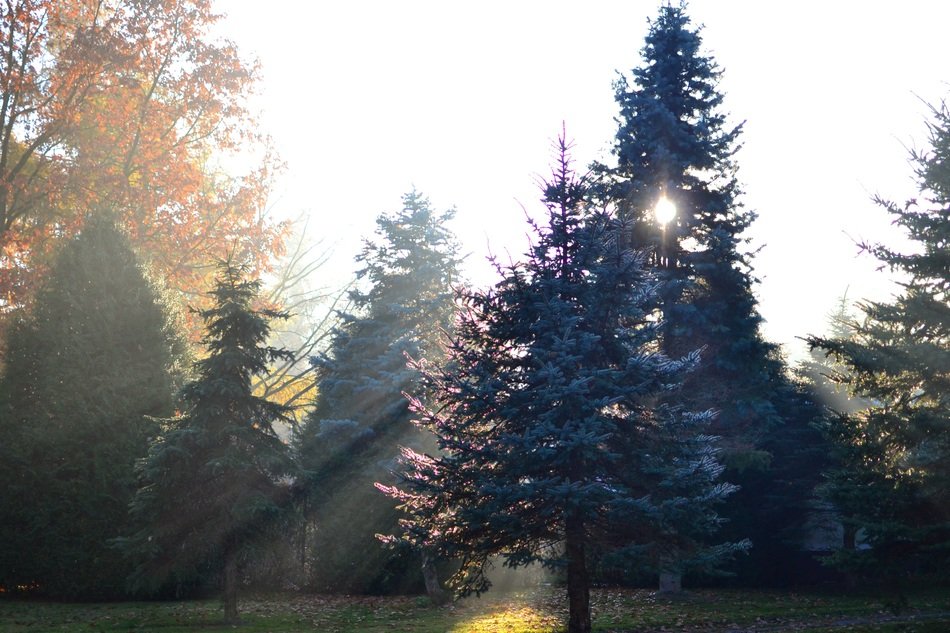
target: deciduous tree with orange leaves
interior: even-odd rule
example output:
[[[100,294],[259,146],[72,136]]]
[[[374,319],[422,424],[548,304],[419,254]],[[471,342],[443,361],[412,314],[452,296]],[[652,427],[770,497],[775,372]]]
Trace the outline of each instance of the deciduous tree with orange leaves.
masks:
[[[284,226],[267,218],[265,210],[269,182],[277,165],[245,102],[257,81],[257,66],[242,59],[233,43],[213,35],[219,17],[209,0],[4,0],[0,8],[0,253],[0,311],[25,306],[57,243],[76,232],[86,211],[110,208],[124,225],[141,257],[190,300],[200,297],[214,268],[209,263],[230,253],[249,259],[260,272],[282,248]],[[254,147],[254,168],[237,177],[217,167],[226,155]]]

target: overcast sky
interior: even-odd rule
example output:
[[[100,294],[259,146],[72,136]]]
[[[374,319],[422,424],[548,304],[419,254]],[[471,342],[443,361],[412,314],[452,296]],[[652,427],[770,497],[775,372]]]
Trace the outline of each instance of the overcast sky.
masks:
[[[401,195],[415,185],[439,207],[457,207],[456,231],[467,250],[469,278],[482,286],[495,279],[484,260],[489,251],[519,257],[527,245],[524,212],[541,213],[536,180],[548,172],[552,141],[565,123],[581,172],[593,159],[607,160],[616,126],[612,81],[638,64],[648,20],[661,4],[656,1],[485,0],[475,3],[400,1],[218,0],[219,9],[229,14],[223,32],[262,63],[263,82],[255,106],[289,169],[274,195],[275,212],[290,218],[307,211],[315,234],[334,244],[332,262],[320,272],[335,284],[351,276],[361,237],[371,233],[378,213],[399,208]],[[757,292],[768,338],[783,344],[794,359],[804,350],[796,337],[825,330],[826,316],[847,287],[851,298],[886,298],[893,289],[870,257],[857,255],[856,239],[901,243],[886,214],[870,201],[875,193],[901,201],[915,193],[907,148],[926,146],[926,105],[950,94],[946,31],[950,18],[950,2],[932,0],[764,2],[760,0],[693,0],[687,12],[702,29],[705,48],[725,70],[721,86],[733,122],[746,121],[738,160],[745,204],[760,214],[749,235],[756,249]]]

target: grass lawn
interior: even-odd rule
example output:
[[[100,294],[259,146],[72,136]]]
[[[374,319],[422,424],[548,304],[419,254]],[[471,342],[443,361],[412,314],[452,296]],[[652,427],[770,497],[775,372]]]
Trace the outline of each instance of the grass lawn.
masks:
[[[56,633],[154,631],[158,633],[222,632],[229,631],[283,633],[378,633],[389,632],[438,633],[554,633],[562,630],[567,617],[563,590],[547,588],[473,599],[443,607],[431,607],[423,597],[374,598],[300,595],[247,598],[241,601],[242,626],[221,625],[220,605],[213,601],[93,604],[66,604],[30,601],[0,601],[0,633]],[[740,632],[766,633],[803,630],[815,633],[835,631],[894,633],[945,633],[950,630],[950,596],[947,591],[913,596],[910,610],[894,617],[872,598],[749,591],[696,591],[676,600],[663,599],[646,590],[594,590],[594,630],[608,633],[669,631]]]

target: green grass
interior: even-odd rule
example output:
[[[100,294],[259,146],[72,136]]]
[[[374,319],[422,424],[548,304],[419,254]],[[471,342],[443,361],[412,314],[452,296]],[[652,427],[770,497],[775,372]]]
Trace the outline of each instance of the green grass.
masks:
[[[513,594],[488,596],[441,607],[431,607],[423,597],[375,598],[298,595],[248,598],[241,600],[242,625],[236,627],[222,624],[220,605],[213,601],[89,604],[67,604],[30,601],[0,601],[0,632],[20,633],[139,632],[174,633],[238,631],[252,633],[394,633],[555,633],[563,630],[567,612],[562,589],[542,589]],[[592,595],[595,630],[605,632],[699,631],[714,632],[740,628],[764,632],[802,630],[817,633],[848,631],[855,633],[942,633],[950,630],[950,595],[944,592],[912,596],[912,609],[895,620],[874,598],[769,592],[729,591],[695,591],[675,600],[659,598],[647,590],[595,590]]]

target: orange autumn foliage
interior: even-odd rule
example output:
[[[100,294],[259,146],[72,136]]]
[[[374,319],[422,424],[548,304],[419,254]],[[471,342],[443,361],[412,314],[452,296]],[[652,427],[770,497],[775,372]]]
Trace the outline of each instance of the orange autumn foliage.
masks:
[[[80,228],[81,219],[88,210],[111,209],[123,223],[139,253],[189,303],[200,301],[216,260],[230,254],[253,263],[257,273],[264,272],[282,249],[285,227],[270,220],[265,213],[268,188],[276,164],[245,103],[257,80],[257,66],[243,61],[233,43],[212,36],[218,18],[208,0],[2,0],[0,12],[0,312],[26,305],[58,243]],[[215,165],[233,152],[253,150],[256,167],[240,177],[227,175]]]

